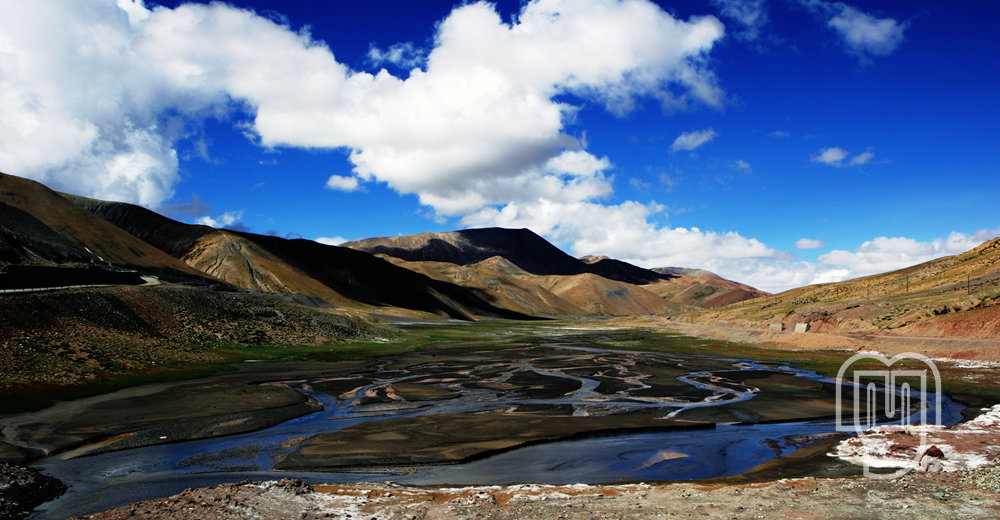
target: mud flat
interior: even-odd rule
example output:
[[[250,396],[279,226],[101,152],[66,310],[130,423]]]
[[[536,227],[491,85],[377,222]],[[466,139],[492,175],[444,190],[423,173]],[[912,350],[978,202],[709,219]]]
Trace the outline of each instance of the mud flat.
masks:
[[[580,417],[490,414],[468,415],[427,415],[418,417],[368,422],[319,436],[283,460],[276,468],[280,470],[322,471],[389,466],[455,463],[473,460],[527,445],[583,437],[644,432],[707,429],[714,428],[714,423],[667,420],[638,417]]]
[[[322,374],[324,367],[313,364],[260,364],[244,363],[236,373],[226,373],[192,382],[175,382],[151,384],[78,400],[65,402],[40,411],[0,418],[0,454],[10,461],[21,462],[45,455],[60,454],[66,458],[132,448],[259,430],[318,410],[322,406],[302,393],[283,387],[257,384],[269,378],[283,375]]]

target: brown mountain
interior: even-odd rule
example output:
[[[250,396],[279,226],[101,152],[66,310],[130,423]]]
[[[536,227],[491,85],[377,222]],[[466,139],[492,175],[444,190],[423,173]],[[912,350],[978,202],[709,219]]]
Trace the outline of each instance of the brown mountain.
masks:
[[[677,268],[646,269],[608,257],[587,256],[580,259],[573,258],[530,230],[520,229],[486,228],[459,231],[366,239],[343,244],[350,247],[405,261],[405,267],[457,283],[490,291],[496,299],[513,308],[549,315],[576,314],[567,303],[587,314],[616,315],[647,314],[715,307],[767,294],[752,287],[727,280],[706,271]],[[494,259],[504,259],[514,269],[499,267]],[[567,278],[558,282],[541,278],[548,276],[559,276]],[[535,294],[536,298],[514,295],[525,291]],[[568,278],[589,275],[575,282]]]
[[[34,181],[0,173],[0,265],[32,265],[43,266],[70,265],[78,267],[112,267],[138,270],[164,278],[190,281],[215,282],[214,278],[197,269],[193,268],[74,204],[58,193]]]
[[[643,286],[644,288],[666,299],[678,308],[689,310],[697,308],[710,308],[719,307],[742,301],[767,295],[768,293],[747,285],[729,280],[709,271],[697,269],[674,267],[653,268],[652,271],[676,277],[665,283],[661,282]]]
[[[587,316],[591,315],[616,316],[654,314],[672,310],[662,298],[640,286],[609,279],[590,273],[571,275],[537,275],[529,273],[501,256],[495,256],[473,264],[461,265],[445,262],[420,261],[413,262],[382,255],[386,260],[428,276],[490,293],[497,304],[524,313],[549,316]]]
[[[428,312],[460,319],[471,319],[478,315],[518,319],[531,319],[527,315],[505,309],[490,302],[490,295],[431,278],[397,266],[366,253],[347,248],[324,245],[308,240],[282,238],[181,223],[135,205],[68,196],[76,204],[189,265],[237,287],[276,293],[301,294],[318,297],[337,305],[353,302],[377,306],[391,306]]]
[[[631,284],[645,284],[672,279],[673,275],[659,273],[619,261],[603,257],[592,262],[586,262],[569,255],[528,229],[484,228],[435,233],[425,233],[403,236],[372,238],[345,243],[343,246],[375,254],[382,254],[408,261],[446,262],[459,265],[468,265],[497,256],[505,258],[528,273],[538,275],[574,275],[586,273],[596,274],[605,278]]]
[[[888,333],[917,336],[962,336],[995,339],[1000,336],[1000,239],[993,239],[965,253],[944,257],[899,270],[833,283],[811,285],[717,309],[687,313],[682,319],[704,323],[719,323],[752,328],[766,328],[773,323],[782,323],[788,331],[797,323],[809,323],[813,332]]]

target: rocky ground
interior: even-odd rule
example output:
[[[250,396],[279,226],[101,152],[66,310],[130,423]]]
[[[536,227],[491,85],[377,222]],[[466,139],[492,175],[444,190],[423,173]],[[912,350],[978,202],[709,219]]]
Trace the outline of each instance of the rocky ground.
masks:
[[[798,479],[748,485],[711,485],[691,484],[595,486],[549,486],[531,485],[430,489],[409,488],[386,485],[349,486],[331,485],[307,485],[297,481],[245,482],[183,492],[170,498],[143,502],[82,518],[112,520],[138,518],[161,519],[243,519],[247,518],[346,519],[483,519],[488,520],[542,518],[580,520],[650,518],[765,519],[809,518],[920,519],[976,519],[1000,517],[997,471],[980,471],[971,473],[915,473],[897,480],[855,479]]]
[[[0,297],[0,380],[0,396],[53,387],[84,384],[119,375],[130,375],[167,366],[182,366],[222,360],[211,347],[217,345],[310,345],[374,338],[394,334],[386,328],[363,319],[340,314],[320,301],[298,301],[292,296],[214,290],[210,288],[175,285],[74,289],[42,293],[5,294]]]
[[[33,469],[8,464],[0,463],[0,518],[5,519],[25,517],[36,506],[62,495],[66,488],[64,484]]]

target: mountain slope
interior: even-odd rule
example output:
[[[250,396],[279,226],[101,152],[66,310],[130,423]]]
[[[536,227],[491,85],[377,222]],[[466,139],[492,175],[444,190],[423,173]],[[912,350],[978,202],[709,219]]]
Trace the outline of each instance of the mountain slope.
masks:
[[[240,288],[282,294],[305,294],[318,297],[335,304],[343,304],[352,301],[321,282],[290,266],[257,244],[231,231],[216,229],[208,226],[183,224],[141,207],[129,204],[110,202],[70,195],[65,196],[74,203],[143,240],[194,268]]]
[[[680,319],[701,323],[722,323],[752,328],[767,328],[769,324],[780,322],[789,330],[797,323],[809,323],[813,332],[896,333],[917,336],[963,336],[994,339],[1000,336],[1000,239],[993,239],[965,253],[941,258],[899,270],[835,283],[811,285],[717,309],[687,313]]]
[[[532,317],[502,308],[489,301],[490,295],[426,277],[360,251],[299,239],[295,240],[180,223],[135,205],[76,197],[70,197],[77,204],[188,264],[240,288],[315,296],[335,304],[354,302],[378,306],[392,306],[423,311],[461,319],[473,319],[477,314],[524,320]]]
[[[439,233],[423,233],[405,236],[371,238],[346,243],[342,246],[377,254],[382,254],[409,261],[446,262],[459,265],[468,265],[497,256],[505,258],[526,272],[537,275],[574,275],[586,273],[596,274],[609,279],[634,284],[643,284],[671,279],[673,275],[658,273],[619,261],[605,258],[589,263],[572,257],[533,232],[527,229],[483,228]]]
[[[81,208],[60,194],[34,181],[0,173],[0,264],[45,265],[91,265],[135,269],[170,279],[212,281],[212,277],[181,262],[160,250]]]
[[[550,293],[556,287],[566,292],[556,296],[590,314],[648,314],[719,306],[767,294],[752,287],[727,280],[706,271],[676,268],[646,269],[615,259],[591,256],[575,259],[528,229],[487,228],[437,233],[424,233],[406,236],[384,237],[348,242],[344,246],[407,261],[406,267],[427,273],[436,272],[456,283],[479,287],[492,292],[498,299],[509,302],[513,298],[512,287],[527,284],[536,290],[540,288]],[[616,283],[610,285],[588,277],[586,283],[556,283],[550,287],[548,282],[528,278],[540,276],[580,276],[585,274],[597,276]],[[497,258],[504,259],[517,268],[516,272],[509,269],[499,269],[494,272],[483,272],[481,263]],[[520,308],[533,308],[545,314],[559,314],[567,311],[558,305],[530,304],[522,299]],[[463,274],[458,270],[446,267],[445,263],[472,269],[476,275]],[[429,263],[423,270],[413,263]],[[627,295],[623,300],[614,294]]]
[[[644,288],[668,300],[676,307],[686,309],[719,307],[754,298],[765,296],[766,293],[748,285],[728,280],[706,270],[674,267],[652,268],[655,272],[676,276],[670,282],[645,285]]]
[[[381,255],[387,260],[411,270],[423,273],[431,277],[488,292],[492,295],[496,303],[507,308],[530,314],[553,316],[585,316],[589,315],[618,316],[661,313],[670,310],[663,299],[639,286],[609,279],[590,273],[574,275],[534,275],[523,270],[505,258],[497,256],[472,264],[462,266],[445,262],[411,262],[388,256]]]

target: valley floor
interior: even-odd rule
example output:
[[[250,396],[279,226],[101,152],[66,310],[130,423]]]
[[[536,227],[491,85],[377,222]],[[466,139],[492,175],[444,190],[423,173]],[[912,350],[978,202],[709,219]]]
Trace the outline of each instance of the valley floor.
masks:
[[[386,484],[340,485],[310,485],[294,480],[238,483],[185,491],[172,497],[142,502],[84,517],[98,519],[151,518],[235,518],[468,519],[562,518],[567,519],[667,518],[899,518],[1000,518],[1000,466],[941,473],[915,472],[894,481],[847,477],[817,469],[830,465],[816,462],[834,447],[829,445],[796,452],[788,457],[800,457],[799,464],[785,459],[780,466],[797,470],[780,472],[761,467],[741,477],[708,483],[549,486],[527,485],[438,488],[403,487]],[[650,327],[705,338],[751,343],[774,350],[776,357],[803,349],[828,354],[838,362],[855,350],[868,349],[890,354],[914,350],[934,358],[977,360],[981,364],[967,369],[952,365],[951,379],[988,378],[979,384],[996,385],[994,374],[1000,360],[1000,345],[982,340],[935,338],[931,339],[835,334],[796,334],[689,324],[659,318],[646,320],[613,320],[578,325],[609,330],[619,327]],[[628,343],[618,347],[642,349],[641,345]],[[974,357],[963,353],[967,350],[983,353]],[[990,441],[1000,445],[1000,437]]]

